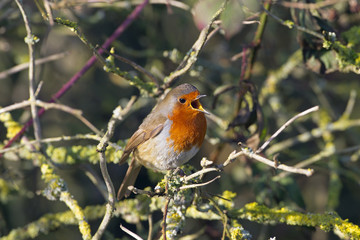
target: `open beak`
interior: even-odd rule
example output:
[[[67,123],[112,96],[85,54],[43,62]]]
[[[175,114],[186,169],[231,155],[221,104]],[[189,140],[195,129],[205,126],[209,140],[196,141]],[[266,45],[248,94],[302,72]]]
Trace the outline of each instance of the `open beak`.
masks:
[[[191,103],[192,108],[196,110],[204,113],[209,115],[211,114],[204,109],[199,101],[199,99],[206,96],[207,95],[198,95]]]

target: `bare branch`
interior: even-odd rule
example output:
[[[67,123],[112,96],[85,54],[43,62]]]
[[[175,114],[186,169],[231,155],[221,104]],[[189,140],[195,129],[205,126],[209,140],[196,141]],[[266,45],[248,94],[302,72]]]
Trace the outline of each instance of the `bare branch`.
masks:
[[[300,143],[304,143],[309,141],[315,138],[318,138],[322,136],[326,131],[331,132],[340,131],[344,131],[353,127],[359,127],[360,125],[360,119],[352,119],[340,118],[340,119],[334,122],[330,123],[325,126],[315,128],[310,131],[305,132],[300,134],[296,136],[274,144],[266,150],[266,154],[269,155],[276,153],[295,145]]]
[[[128,186],[128,190],[132,191],[131,192],[135,194],[139,194],[148,195],[150,197],[157,196],[161,196],[165,195],[162,193],[164,192],[160,193],[152,191],[150,191],[139,189],[133,186]]]
[[[148,226],[149,224],[148,236],[147,240],[151,240],[152,239],[153,223],[153,219],[151,214],[149,214],[148,217]]]
[[[103,152],[99,152],[100,160],[100,167],[106,186],[108,192],[107,199],[108,197],[108,202],[106,205],[106,211],[101,223],[97,231],[94,235],[92,239],[93,240],[100,240],[112,216],[114,210],[115,200],[115,190],[110,177],[107,170],[105,151],[101,151]]]
[[[226,130],[229,124],[229,122],[225,120],[224,120],[220,117],[218,117],[218,116],[214,114],[209,111],[210,113],[209,115],[205,115],[207,116],[205,117],[209,119],[218,125],[221,129]]]
[[[188,189],[193,188],[201,187],[209,184],[213,182],[221,177],[219,174],[218,176],[217,176],[214,178],[206,182],[197,184],[193,184],[181,186],[179,189],[180,190]]]
[[[24,9],[21,1],[17,0],[15,0],[16,4],[17,4],[22,15],[24,21],[27,34],[25,41],[27,43],[29,52],[29,60],[30,58],[29,65],[29,95],[31,110],[32,117],[34,130],[35,139],[39,141],[41,138],[41,131],[39,118],[37,114],[37,110],[35,102],[36,101],[35,92],[35,59],[34,44],[38,41],[37,37],[32,34],[32,32],[28,18]]]
[[[325,158],[327,158],[336,154],[344,154],[356,151],[360,149],[360,145],[356,145],[358,146],[354,146],[340,150],[336,150],[336,148],[331,148],[333,147],[326,148],[313,156],[307,159],[306,159],[295,165],[293,166],[297,168],[304,167],[305,167],[315,163]],[[273,177],[274,181],[276,181],[287,176],[290,173],[286,172],[282,172],[275,176]]]
[[[237,151],[234,151],[230,153],[227,159],[224,163],[213,167],[205,168],[194,173],[190,175],[185,177],[184,180],[186,182],[190,181],[189,180],[204,174],[210,172],[214,172],[214,171],[218,172],[221,171],[228,165],[232,162],[238,157],[243,154],[241,151],[237,153],[235,152]]]
[[[336,4],[336,3],[348,1],[349,0],[326,0],[324,1],[317,2],[315,3],[311,3],[297,2],[281,1],[280,3],[282,6],[290,8],[305,9],[310,9],[312,10],[322,8]]]
[[[49,103],[38,100],[36,100],[35,103],[36,106],[39,106],[45,109],[45,110],[50,109],[57,109],[70,114],[76,117],[94,132],[99,135],[101,134],[101,131],[99,130],[85,118],[82,115],[82,111],[80,110],[74,109],[66,105],[64,105],[56,103]],[[17,109],[24,108],[32,104],[30,100],[27,100],[22,102],[10,105],[10,106],[3,108],[0,109],[0,114],[6,112],[12,111]]]
[[[48,0],[44,0],[44,5],[47,15],[48,21],[49,19],[50,26],[53,26],[54,24],[54,20],[51,7],[49,2]]]
[[[310,113],[318,110],[319,108],[319,106],[315,106],[300,113],[296,115],[289,120],[283,125],[267,140],[256,152],[257,153],[261,153],[268,145],[271,141],[275,138],[287,127],[298,118],[302,116],[306,115]]]
[[[238,152],[234,151],[230,153],[227,159],[223,164],[217,165],[212,167],[204,168],[190,175],[185,177],[184,180],[185,183],[194,178],[209,172],[218,172],[223,171],[224,168],[230,164],[237,158],[242,155],[244,155],[250,158],[263,163],[274,168],[283,170],[288,172],[306,175],[307,176],[311,176],[313,173],[313,169],[303,169],[295,167],[288,166],[283,164],[279,164],[279,162],[277,161],[272,161],[257,154],[251,151],[251,149],[247,148],[240,148],[242,149]]]
[[[137,240],[143,240],[142,238],[128,229],[121,224],[120,227],[120,229],[124,231],[126,233],[132,237]]]
[[[294,27],[298,30],[302,32],[304,32],[320,39],[323,40],[325,39],[323,35],[319,33],[304,27],[297,25],[293,23],[291,24],[289,24],[280,18],[273,14],[269,11],[265,9],[262,10],[264,11],[274,19],[283,25],[291,29],[293,27]]]
[[[100,240],[112,216],[114,210],[115,202],[115,195],[116,195],[113,184],[107,170],[106,160],[105,153],[108,143],[113,135],[116,125],[122,120],[124,115],[128,113],[138,97],[133,96],[128,103],[126,107],[122,110],[119,105],[113,112],[113,114],[109,122],[107,131],[103,137],[100,141],[97,147],[97,151],[99,152],[100,162],[100,166],[103,177],[107,188],[108,194],[108,202],[106,205],[106,211],[102,221],[97,231],[91,240]]]
[[[107,197],[107,190],[106,186],[97,172],[88,164],[81,164],[80,167],[85,173],[85,174],[90,180],[93,184],[95,186],[96,186],[99,191],[104,198],[105,200]]]
[[[41,139],[40,142],[40,143],[50,143],[65,141],[81,140],[85,139],[89,140],[100,141],[101,139],[101,137],[97,135],[89,134],[84,134],[86,135],[77,134],[79,135],[71,136],[65,136],[50,138]],[[32,140],[34,141],[27,141],[27,143],[25,144],[19,144],[9,148],[4,149],[0,149],[0,154],[7,152],[14,151],[23,147],[29,144],[32,145],[38,143],[39,143],[37,140]],[[118,150],[119,146],[113,143],[109,143],[109,145]]]
[[[279,164],[278,161],[272,161],[259,155],[254,153],[247,148],[243,148],[241,151],[244,155],[252,159],[256,160],[272,167],[276,169],[280,169],[285,171],[288,172],[300,174],[308,176],[310,176],[314,173],[313,169],[304,169],[288,166],[283,164]]]
[[[185,177],[184,180],[185,182],[189,181],[189,180],[204,174],[210,172],[220,172],[221,170],[221,168],[217,167],[208,167],[210,168],[205,168]]]
[[[52,2],[50,3],[51,5],[54,9],[65,8],[81,5],[82,7],[85,3],[89,7],[99,8],[103,8],[105,6],[111,5],[112,7],[121,8],[128,8],[130,4],[131,5],[138,5],[142,3],[144,1],[140,0],[127,1],[119,0],[112,1],[106,0],[89,0],[85,2],[82,0],[79,0],[75,1],[70,1]],[[153,5],[154,4],[164,4],[181,9],[187,11],[191,10],[190,6],[180,1],[170,0],[150,0],[149,3]]]
[[[352,90],[350,93],[349,101],[348,99],[347,105],[344,112],[341,117],[342,118],[349,118],[354,108],[357,94],[357,91],[356,90]]]
[[[90,122],[84,117],[82,115],[82,111],[80,110],[74,109],[69,107],[65,105],[54,103],[48,103],[37,100],[36,103],[37,105],[42,107],[45,109],[52,108],[60,110],[68,113],[74,116],[80,120],[82,122],[90,129],[94,132],[99,135],[101,134],[101,131],[99,130]]]
[[[172,85],[177,78],[187,72],[190,68],[196,61],[199,53],[202,49],[206,42],[208,41],[210,33],[211,33],[210,30],[215,20],[218,18],[225,8],[226,5],[228,1],[229,0],[225,0],[219,10],[213,15],[211,20],[209,24],[201,31],[198,38],[190,50],[186,55],[183,60],[179,65],[177,69],[169,74],[164,80],[165,84],[165,89]]]
[[[155,83],[158,88],[159,86],[159,82],[157,78],[150,72],[145,69],[141,66],[130,60],[117,54],[115,54],[106,50],[107,49],[103,49],[104,52],[127,64],[131,66],[138,71],[145,75],[149,78],[151,79],[151,81]]]
[[[29,67],[29,63],[23,63],[1,72],[0,73],[0,79],[2,79],[8,77],[8,76],[26,69]],[[62,52],[64,53],[59,53],[48,56],[43,58],[37,59],[35,61],[35,65],[40,65],[49,62],[57,60],[66,56],[67,52]]]

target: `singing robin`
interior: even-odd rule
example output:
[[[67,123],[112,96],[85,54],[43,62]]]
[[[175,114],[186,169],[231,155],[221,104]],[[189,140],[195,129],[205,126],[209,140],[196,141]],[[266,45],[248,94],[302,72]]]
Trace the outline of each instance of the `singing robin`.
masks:
[[[144,166],[153,170],[163,172],[167,170],[174,169],[190,160],[198,151],[203,142],[207,127],[205,115],[209,113],[203,109],[199,99],[205,96],[200,94],[196,87],[190,84],[182,84],[171,90],[162,101],[157,104],[129,140],[126,146],[123,154],[120,160],[120,164],[124,163],[133,151],[133,157],[117,195],[119,200],[130,195],[130,191],[128,190],[128,186],[133,186],[142,166]]]

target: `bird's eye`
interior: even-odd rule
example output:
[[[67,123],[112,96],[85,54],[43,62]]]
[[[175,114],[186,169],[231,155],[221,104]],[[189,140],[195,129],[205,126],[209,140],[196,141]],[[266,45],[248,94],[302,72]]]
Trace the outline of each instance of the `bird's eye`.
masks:
[[[179,102],[182,104],[183,104],[187,101],[183,98],[179,98]]]

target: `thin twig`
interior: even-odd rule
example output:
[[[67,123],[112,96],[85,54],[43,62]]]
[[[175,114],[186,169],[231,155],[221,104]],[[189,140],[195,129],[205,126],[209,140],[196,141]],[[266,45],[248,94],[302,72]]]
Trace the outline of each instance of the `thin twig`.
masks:
[[[141,0],[137,0],[129,1],[126,2],[122,0],[117,1],[101,0],[90,0],[85,2],[83,0],[79,1],[66,1],[52,2],[51,4],[54,9],[67,8],[69,8],[80,5],[83,6],[86,4],[88,4],[85,6],[97,8],[104,8],[104,6],[106,6],[111,5],[111,7],[120,8],[128,8],[130,4],[131,5],[138,5],[142,3],[142,1]],[[187,11],[192,10],[190,6],[180,1],[170,0],[150,0],[150,4],[152,5],[157,4],[165,4],[173,6],[171,7],[176,7],[183,10]]]
[[[120,229],[124,231],[126,233],[132,237],[137,240],[143,240],[142,238],[128,229],[121,224],[120,227]]]
[[[217,171],[217,172],[221,171],[228,165],[234,161],[235,159],[243,154],[241,151],[239,152],[234,151],[230,153],[227,159],[224,163],[213,167],[205,168],[202,169],[192,174],[185,177],[183,181],[187,182],[192,179],[199,176],[209,172],[212,172]]]
[[[352,90],[350,93],[350,95],[349,99],[347,103],[347,105],[344,112],[341,117],[342,118],[349,118],[354,108],[356,100],[357,92],[356,90]]]
[[[57,109],[70,114],[76,117],[94,132],[100,135],[101,131],[99,130],[85,118],[82,115],[82,111],[80,110],[74,109],[66,105],[56,103],[52,103],[44,102],[40,100],[36,100],[34,105],[41,107],[46,110],[51,109]],[[17,109],[24,108],[32,104],[30,100],[27,100],[22,102],[13,104],[7,107],[3,108],[0,109],[0,114],[6,112],[12,111]]]
[[[204,44],[205,46],[209,40],[218,32],[221,30],[220,22],[217,27],[212,30],[208,35]],[[214,23],[216,22],[215,20]]]
[[[319,82],[317,82],[314,80],[313,80],[309,82],[310,86],[316,95],[319,105],[321,105],[323,109],[326,109],[332,120],[338,118],[337,114],[335,113],[331,103],[330,103],[328,98],[325,93],[324,94],[323,88]]]
[[[0,154],[7,152],[15,151],[29,144],[32,145],[38,143],[51,143],[64,141],[83,140],[93,140],[99,142],[101,139],[101,137],[97,135],[91,134],[83,134],[85,135],[80,134],[79,135],[71,136],[65,136],[50,138],[44,138],[39,141],[41,142],[39,142],[36,140],[28,141],[24,144],[20,144],[4,149],[0,149]],[[120,150],[120,146],[117,145],[113,143],[109,143],[110,146],[116,149]]]
[[[133,96],[130,100],[125,108],[123,110],[119,105],[113,112],[113,114],[109,122],[107,131],[103,137],[100,141],[97,147],[97,151],[99,152],[100,164],[101,171],[107,188],[108,194],[108,202],[106,205],[106,211],[102,221],[97,231],[91,240],[100,240],[106,228],[109,223],[113,213],[115,204],[115,195],[116,195],[113,184],[107,170],[107,167],[105,154],[106,148],[115,130],[116,125],[122,120],[124,115],[128,113],[138,97]]]
[[[53,103],[45,103],[47,104],[42,104],[45,108],[48,107],[59,109],[72,115],[79,119],[82,122],[91,130],[95,133],[99,135],[101,134],[101,131],[96,128],[93,124],[84,117],[83,116],[81,110],[79,110],[73,109],[65,105],[61,105]],[[40,103],[39,105],[41,105]]]
[[[145,69],[141,66],[130,60],[117,54],[112,53],[108,51],[105,49],[103,49],[105,53],[106,53],[125,63],[131,66],[135,69],[147,76],[159,87],[159,82],[157,78],[150,72]]]
[[[294,167],[299,168],[301,167],[302,168],[313,164],[325,158],[327,158],[336,154],[345,154],[356,151],[356,150],[360,149],[360,148],[359,144],[358,146],[354,146],[347,148],[339,150],[336,150],[336,148],[326,148],[315,155],[307,159],[306,159],[295,165],[294,166]],[[272,178],[274,179],[272,180],[277,181],[289,175],[289,172],[282,172]]]
[[[336,4],[336,3],[348,1],[349,0],[324,0],[326,1],[322,1],[314,3],[296,2],[282,1],[278,4],[280,4],[285,7],[289,8],[304,9],[310,9],[312,10],[322,8]]]
[[[313,173],[313,169],[303,169],[295,167],[288,166],[283,164],[279,164],[279,162],[277,161],[272,161],[257,154],[251,151],[251,149],[245,148],[240,148],[242,149],[238,152],[234,151],[230,153],[226,161],[222,164],[215,166],[207,168],[204,168],[190,175],[185,177],[184,180],[186,182],[194,178],[209,172],[212,172],[217,171],[215,172],[223,171],[225,167],[232,163],[235,159],[242,155],[244,155],[250,158],[263,163],[277,169],[280,169],[288,172],[306,175],[307,176],[311,176]]]
[[[249,56],[246,63],[246,70],[244,74],[244,78],[242,78],[246,80],[250,79],[252,72],[253,67],[257,53],[261,45],[261,41],[263,37],[265,29],[267,22],[267,15],[262,13],[259,20],[260,22],[259,26],[257,27],[256,32],[251,44],[252,47],[249,53]],[[263,9],[266,11],[270,10],[270,9],[272,2],[271,0],[265,0],[263,4]]]
[[[34,94],[36,98],[37,98],[42,88],[44,82],[42,81],[40,81]]]
[[[310,113],[318,110],[319,108],[319,106],[315,106],[300,113],[296,115],[289,120],[283,125],[267,140],[255,153],[257,153],[257,154],[262,152],[274,138],[275,138],[287,127],[298,118],[302,116],[306,115]]]
[[[232,56],[230,60],[233,61],[235,61],[245,56],[245,57],[250,53],[250,49],[248,48],[244,49],[242,49],[244,50]]]
[[[153,214],[149,214],[148,217],[149,230],[148,231],[148,236],[147,240],[152,240],[153,223],[152,215]]]
[[[202,49],[206,42],[208,41],[211,27],[212,27],[213,23],[220,15],[224,10],[228,0],[225,0],[219,10],[213,15],[211,20],[209,24],[201,31],[198,38],[190,50],[186,55],[175,71],[172,72],[164,79],[165,85],[164,89],[166,89],[172,85],[177,79],[180,76],[187,72],[190,68],[196,61],[199,53]]]
[[[146,195],[150,197],[157,196],[163,196],[164,194],[165,193],[160,193],[151,191],[143,190],[144,189],[139,189],[133,186],[128,186],[128,190],[137,195],[138,194]]]
[[[87,164],[81,164],[80,167],[85,173],[85,174],[90,180],[93,184],[99,191],[104,198],[105,200],[107,197],[107,189],[105,184],[103,183],[101,178],[95,170]]]
[[[234,117],[236,117],[243,105],[244,100],[244,96],[250,89],[250,84],[244,84],[244,80],[249,81],[252,75],[253,69],[257,54],[261,46],[261,42],[264,35],[266,25],[268,20],[268,15],[262,12],[259,19],[260,23],[257,27],[255,34],[252,41],[249,45],[250,48],[247,59],[246,56],[246,51],[245,51],[247,47],[243,47],[243,55],[241,67],[241,74],[239,80],[239,85],[241,87],[237,95],[237,99],[235,108]],[[265,0],[263,3],[263,10],[270,10],[272,4],[272,0]],[[253,96],[257,98],[256,94]]]
[[[108,129],[104,136],[99,143],[98,148],[98,150],[99,152],[107,150],[106,149],[106,147],[109,141],[113,135],[115,128],[116,125],[122,120],[123,120],[124,115],[126,115],[131,109],[131,108],[136,101],[137,100],[137,96],[132,96],[127,105],[123,110],[121,107],[121,106],[116,107],[110,120],[108,124]]]
[[[33,123],[35,139],[39,141],[40,141],[41,137],[41,131],[39,118],[37,114],[35,91],[35,58],[34,45],[36,42],[36,38],[32,33],[31,26],[25,11],[22,4],[19,0],[15,0],[17,4],[22,15],[24,21],[27,34],[26,40],[27,46],[28,44],[29,56],[30,60],[29,61],[29,98],[30,102],[32,119]]]
[[[56,103],[50,103],[44,102],[37,100],[36,104],[42,107],[47,110],[47,109],[52,108],[60,110],[68,113],[74,116],[80,120],[82,122],[91,130],[95,133],[99,135],[101,134],[101,131],[96,128],[93,124],[84,117],[83,118],[82,111],[80,110],[74,109],[65,105]]]
[[[293,23],[290,25],[280,18],[273,14],[269,11],[265,9],[263,9],[267,14],[280,23],[285,26],[289,28],[295,27],[298,30],[304,32],[320,39],[323,40],[325,39],[323,35],[319,33],[304,27],[298,25],[294,23]]]
[[[115,200],[115,190],[110,177],[107,170],[105,151],[101,151],[103,152],[99,152],[100,160],[100,166],[101,172],[105,182],[108,193],[107,198],[108,202],[106,205],[106,209],[105,214],[99,227],[97,231],[94,235],[92,239],[93,240],[100,240],[111,218],[114,210]]]
[[[19,72],[28,68],[29,67],[29,63],[22,63],[4,71],[0,72],[0,79],[3,79],[15,73]],[[42,58],[36,59],[35,61],[35,65],[40,65],[49,62],[57,60],[67,55],[67,52],[62,52],[64,53],[59,53],[55,54]]]
[[[276,153],[300,143],[304,143],[316,138],[323,136],[324,132],[328,131],[331,132],[340,131],[344,131],[349,129],[353,127],[359,127],[360,125],[360,119],[355,119],[355,120],[343,118],[340,118],[340,119],[334,122],[330,123],[325,126],[315,128],[310,131],[305,132],[300,134],[296,136],[274,144],[266,150],[266,154],[269,155]]]
[[[213,182],[221,177],[219,174],[218,176],[217,176],[214,178],[206,182],[197,184],[193,184],[181,186],[179,189],[180,190],[188,189],[193,188],[201,187],[209,184]]]
[[[44,5],[47,15],[48,21],[49,19],[50,26],[53,26],[54,24],[54,20],[51,7],[48,0],[42,0],[44,1]]]
[[[209,119],[219,126],[222,130],[227,130],[229,123],[229,122],[218,116],[211,112],[212,111],[206,110],[211,114],[205,116],[207,117],[205,118]]]
[[[223,231],[222,238],[221,238],[222,240],[225,239],[227,233],[228,236],[230,236],[230,234],[227,228],[228,217],[226,213],[222,210],[221,209],[215,201],[210,197],[208,199],[212,204],[218,212],[220,216],[223,223],[224,230]]]
[[[184,180],[186,182],[194,178],[204,174],[207,173],[216,171],[217,172],[221,171],[221,168],[217,167],[210,167],[208,168],[204,168],[192,174],[185,177]]]

